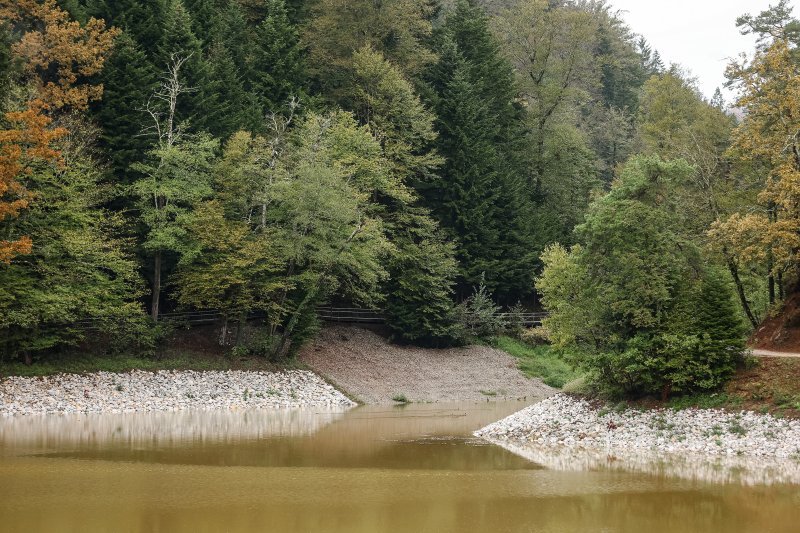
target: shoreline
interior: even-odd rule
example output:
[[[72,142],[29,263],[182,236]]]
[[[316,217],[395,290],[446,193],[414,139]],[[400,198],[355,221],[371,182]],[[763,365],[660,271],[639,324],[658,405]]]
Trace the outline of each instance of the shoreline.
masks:
[[[558,394],[476,431],[475,435],[535,462],[556,470],[621,469],[693,479],[744,482],[749,484],[800,483],[800,420],[782,419],[749,411],[734,413],[717,409],[689,409],[678,411],[667,409],[611,411],[597,406],[584,399]]]
[[[100,372],[81,374],[59,374],[42,377],[8,377],[0,380],[0,417],[8,417],[44,414],[157,412],[162,411],[264,409],[273,409],[307,407],[354,407],[355,403],[315,373],[305,370],[288,370],[275,372],[257,371],[180,371],[162,370],[154,372],[135,370],[126,373]]]

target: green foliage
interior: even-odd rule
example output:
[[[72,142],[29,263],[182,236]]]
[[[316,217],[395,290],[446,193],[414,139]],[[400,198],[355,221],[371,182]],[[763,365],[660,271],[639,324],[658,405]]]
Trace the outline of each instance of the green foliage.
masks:
[[[526,244],[527,231],[524,219],[527,213],[527,202],[520,189],[525,170],[519,156],[524,152],[518,149],[524,137],[519,111],[515,104],[515,88],[511,66],[501,57],[497,44],[489,32],[487,20],[479,8],[460,2],[455,12],[448,17],[437,39],[439,60],[430,71],[428,77],[433,91],[433,107],[439,116],[435,128],[440,132],[436,150],[446,159],[438,175],[416,184],[434,215],[445,229],[456,239],[457,256],[460,266],[461,290],[478,285],[484,273],[487,286],[502,300],[515,299],[529,290],[534,258]]]
[[[529,377],[542,379],[545,384],[561,389],[566,384],[577,379],[581,374],[571,367],[561,355],[559,351],[548,345],[532,346],[518,340],[505,336],[497,337],[493,345],[497,348],[504,351],[517,358],[518,367]]]
[[[15,229],[31,237],[34,250],[22,260],[0,266],[0,334],[5,340],[5,350],[13,357],[35,357],[40,353],[81,342],[90,334],[86,326],[91,324],[94,336],[112,332],[120,342],[131,342],[144,317],[136,300],[142,293],[135,263],[128,254],[129,243],[116,238],[121,220],[101,207],[109,198],[109,191],[101,185],[102,174],[83,144],[65,146],[64,152],[70,163],[67,167],[41,167],[24,177],[26,187],[36,192],[36,199],[19,219],[15,219]],[[91,138],[94,132],[82,125],[78,137]]]
[[[683,162],[663,162],[656,158],[639,157],[631,161],[609,194],[593,203],[585,223],[575,230],[581,244],[568,251],[558,246],[552,247],[544,254],[545,269],[537,284],[550,315],[544,323],[557,347],[578,347],[582,353],[573,360],[613,393],[640,394],[702,391],[718,388],[731,374],[734,366],[741,358],[743,342],[729,288],[702,264],[697,249],[682,236],[680,222],[670,201],[672,188],[684,181],[693,169]]]
[[[132,168],[143,176],[133,185],[133,190],[139,199],[140,219],[147,229],[147,234],[143,243],[144,249],[151,253],[161,251],[180,253],[184,247],[186,230],[185,221],[195,203],[211,195],[211,168],[219,142],[206,135],[200,135],[195,137],[185,136],[172,145],[164,143],[157,146],[149,152],[147,160],[143,163],[134,164]]]
[[[219,41],[218,41],[211,45],[208,54],[209,76],[207,88],[209,95],[204,123],[208,125],[207,129],[212,136],[222,139],[227,139],[235,132],[249,125],[252,129],[260,123],[260,114],[255,117],[251,116],[254,112],[250,95],[245,91],[243,81],[232,56],[229,50]]]
[[[495,304],[491,293],[481,278],[480,284],[475,288],[473,293],[470,297],[460,304],[458,309],[461,323],[466,333],[472,337],[481,338],[492,338],[506,329],[506,322],[500,314],[501,307]]]
[[[323,116],[310,114],[285,143],[280,157],[275,158],[276,142],[242,133],[234,135],[216,169],[214,187],[219,198],[201,202],[186,226],[189,248],[179,266],[176,282],[179,301],[186,306],[221,308],[227,314],[261,310],[266,312],[271,335],[278,335],[277,356],[285,356],[292,345],[313,332],[316,326],[315,307],[336,292],[357,302],[371,303],[377,296],[377,288],[385,276],[382,260],[388,250],[380,222],[369,217],[371,199],[375,192],[388,193],[391,188],[383,166],[380,147],[366,128],[358,126],[351,114],[339,112]]]
[[[129,34],[123,32],[117,39],[113,53],[104,66],[101,77],[104,88],[103,99],[94,106],[94,115],[102,128],[99,140],[102,147],[106,149],[110,157],[110,163],[117,182],[123,185],[129,185],[137,178],[130,168],[133,163],[141,162],[152,141],[146,134],[150,119],[144,111],[148,100],[156,89],[157,78],[153,65]]]
[[[297,28],[289,20],[284,0],[268,0],[264,5],[265,13],[264,18],[256,28],[254,35],[254,50],[249,72],[249,86],[262,110],[278,113],[286,109],[289,101],[293,97],[303,99],[306,93],[306,84],[303,52],[299,40]]]
[[[6,95],[11,87],[13,68],[13,58],[11,52],[11,38],[10,31],[5,23],[0,26],[0,94]],[[0,111],[4,111],[6,107],[6,98],[4,95],[0,100]]]
[[[388,325],[399,339],[406,342],[438,346],[445,346],[460,342],[463,332],[457,320],[453,302],[453,286],[457,268],[452,245],[443,241],[436,228],[435,223],[423,214],[406,213],[400,216],[399,227],[391,232],[396,249],[390,257],[387,268],[389,277],[384,289],[387,295],[385,306]]]
[[[154,57],[158,72],[164,72],[177,57],[186,61],[181,68],[181,80],[186,90],[177,107],[176,123],[189,123],[195,131],[210,131],[214,126],[209,120],[209,108],[213,106],[213,92],[209,84],[211,79],[210,68],[204,56],[201,42],[192,31],[192,19],[181,0],[168,0],[164,22],[164,30]]]
[[[434,128],[435,115],[423,106],[411,83],[406,79],[400,69],[386,60],[382,54],[365,46],[353,55],[353,91],[348,103],[362,124],[368,124],[372,132],[381,143],[385,156],[392,166],[392,173],[405,183],[416,183],[430,175],[443,162],[433,149],[433,144],[436,139]]]
[[[337,0],[321,0],[312,7],[312,17],[304,31],[304,41],[309,46],[309,70],[318,89],[329,99],[337,103],[347,96],[350,84],[348,79],[352,71],[352,54],[366,46],[381,53],[397,66],[401,66],[406,74],[416,77],[435,57],[423,44],[431,35],[431,23],[429,17],[433,8],[428,0],[389,0],[379,3],[368,0],[351,0],[344,6]]]
[[[164,23],[166,15],[167,5],[166,0],[86,0],[86,11],[89,16],[102,19],[110,26],[114,26],[121,29],[135,41],[149,57],[153,58],[161,41],[165,30]]]

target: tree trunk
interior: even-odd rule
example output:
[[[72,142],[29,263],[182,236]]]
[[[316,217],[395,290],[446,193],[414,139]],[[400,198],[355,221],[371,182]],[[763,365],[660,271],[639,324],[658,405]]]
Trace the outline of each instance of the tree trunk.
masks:
[[[225,313],[223,320],[222,328],[219,341],[221,346],[226,346],[227,342],[228,317]]]
[[[152,297],[151,316],[154,321],[158,320],[160,309],[160,296],[161,282],[162,256],[160,251],[157,251],[154,258],[154,271],[152,287]]]
[[[31,351],[25,350],[23,355],[24,359],[24,363],[27,367],[32,365],[32,358],[30,352]]]
[[[247,316],[247,312],[243,311],[240,315],[237,328],[236,346],[242,346],[244,339],[244,331],[246,324]]]
[[[776,301],[775,278],[771,273],[768,277],[768,284],[769,302],[770,306],[774,305]]]
[[[758,328],[758,322],[753,314],[746,296],[742,282],[738,272],[738,267],[732,257],[728,254],[726,249],[722,249],[726,259],[727,265],[734,282],[741,305],[747,317],[753,328]]]
[[[780,271],[777,276],[778,297],[781,301],[785,299],[785,294],[782,271],[781,273]]]
[[[666,383],[663,387],[661,393],[661,400],[662,402],[666,402],[668,400],[671,393],[672,387],[672,383]]]

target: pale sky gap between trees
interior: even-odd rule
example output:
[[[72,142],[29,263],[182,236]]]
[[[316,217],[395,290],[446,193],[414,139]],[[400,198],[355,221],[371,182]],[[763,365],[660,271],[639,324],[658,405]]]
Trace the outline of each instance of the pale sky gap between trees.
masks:
[[[777,0],[611,0],[612,8],[622,11],[621,15],[635,33],[644,35],[654,49],[659,51],[665,64],[678,63],[696,77],[701,90],[709,99],[717,87],[721,88],[728,104],[734,95],[723,87],[725,68],[730,59],[744,52],[752,53],[755,41],[751,36],[741,36],[735,24],[737,17],[746,13],[756,14],[768,8],[770,4],[776,4]],[[794,0],[792,4],[796,15],[800,12],[800,1]]]

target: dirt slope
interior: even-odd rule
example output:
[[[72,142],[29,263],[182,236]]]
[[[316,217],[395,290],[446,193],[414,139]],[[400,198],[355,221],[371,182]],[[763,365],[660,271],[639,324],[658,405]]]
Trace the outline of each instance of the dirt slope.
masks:
[[[481,346],[436,350],[393,345],[374,332],[353,327],[336,326],[324,329],[313,343],[309,343],[300,353],[300,360],[314,370],[333,381],[336,385],[362,402],[375,404],[392,403],[392,397],[402,395],[414,402],[482,401],[489,399],[518,398],[539,399],[553,394],[555,390],[539,381],[525,377],[517,368],[514,358],[503,352],[489,347]]]
[[[748,344],[755,349],[766,350],[778,352],[800,352],[800,293],[795,293],[788,297],[779,313],[766,319],[762,323],[751,336]]]

